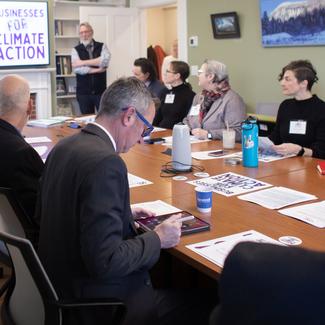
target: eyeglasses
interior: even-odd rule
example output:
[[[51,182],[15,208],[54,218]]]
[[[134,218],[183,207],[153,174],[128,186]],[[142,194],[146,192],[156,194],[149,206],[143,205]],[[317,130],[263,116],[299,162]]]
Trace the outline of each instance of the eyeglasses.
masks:
[[[167,69],[166,72],[167,73],[177,74],[178,72],[171,71]]]
[[[136,115],[144,124],[145,125],[145,129],[143,131],[141,135],[141,137],[145,137],[150,135],[150,133],[154,130],[154,126],[139,112],[138,112],[136,108],[132,107],[135,109]],[[121,110],[124,111],[128,109],[130,107],[126,107]]]
[[[204,71],[201,69],[200,68],[197,72],[198,75],[202,74]]]
[[[143,137],[149,136],[151,132],[152,132],[154,128],[152,124],[140,113],[136,110],[135,109],[137,117],[144,123],[146,127],[143,131],[141,135]]]

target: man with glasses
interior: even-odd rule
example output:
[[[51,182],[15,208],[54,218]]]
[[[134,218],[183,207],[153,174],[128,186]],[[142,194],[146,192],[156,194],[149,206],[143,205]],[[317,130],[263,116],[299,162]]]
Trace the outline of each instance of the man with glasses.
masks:
[[[95,107],[98,112],[101,95],[106,90],[106,71],[109,64],[110,57],[110,53],[106,45],[100,42],[96,42],[93,38],[93,28],[89,23],[85,22],[80,24],[79,34],[80,36],[80,43],[76,47],[72,49],[71,56],[73,71],[76,75],[77,81],[77,100],[82,114],[93,114],[95,111]]]
[[[148,270],[159,260],[160,248],[169,248],[177,245],[180,239],[181,228],[180,215],[175,215],[158,226],[151,232],[138,234],[132,217],[141,214],[152,215],[143,209],[132,210],[130,206],[127,170],[125,164],[118,154],[126,152],[137,143],[143,143],[143,137],[150,134],[153,128],[151,124],[155,113],[155,109],[150,93],[142,82],[133,77],[118,79],[103,93],[98,114],[94,123],[89,123],[80,133],[64,139],[58,143],[49,155],[42,180],[40,200],[41,225],[39,249],[39,255],[61,298],[67,299],[82,298],[114,297],[122,300],[126,303],[128,311],[124,324],[155,324],[158,317],[170,312],[177,304],[169,303],[164,313],[164,306],[167,297],[153,290]],[[101,312],[73,315],[74,324],[107,324],[107,318]],[[158,301],[161,302],[158,315],[157,311]]]

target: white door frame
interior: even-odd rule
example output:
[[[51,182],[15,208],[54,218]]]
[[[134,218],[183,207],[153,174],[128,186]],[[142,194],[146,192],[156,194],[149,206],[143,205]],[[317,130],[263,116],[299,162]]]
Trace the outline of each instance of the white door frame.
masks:
[[[161,6],[165,6],[173,4],[177,4],[177,19],[178,47],[179,59],[188,62],[187,31],[187,0],[130,0],[130,7],[135,7],[141,9],[141,51],[142,55],[146,56],[147,42],[147,30],[145,13],[145,9]]]

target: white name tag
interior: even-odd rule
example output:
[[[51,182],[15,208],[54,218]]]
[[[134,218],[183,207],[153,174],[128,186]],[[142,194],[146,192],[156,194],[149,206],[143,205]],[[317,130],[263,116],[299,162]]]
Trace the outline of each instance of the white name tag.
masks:
[[[173,104],[174,102],[175,94],[167,94],[165,98],[165,103],[169,104]]]
[[[290,121],[290,125],[289,132],[291,134],[300,134],[304,135],[306,134],[306,130],[307,122],[302,120],[297,120],[299,121]]]
[[[192,106],[190,110],[188,115],[193,116],[198,116],[200,111],[200,104]]]

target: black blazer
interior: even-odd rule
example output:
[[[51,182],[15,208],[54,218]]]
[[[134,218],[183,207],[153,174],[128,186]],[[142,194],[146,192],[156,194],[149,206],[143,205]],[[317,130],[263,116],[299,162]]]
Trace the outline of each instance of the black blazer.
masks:
[[[211,324],[226,325],[272,325],[276,324],[285,325],[307,325],[325,324],[325,314],[324,310],[325,302],[325,253],[309,251],[300,248],[286,247],[268,244],[247,243],[238,244],[227,257],[221,277],[219,290],[221,303],[211,316]]]
[[[126,167],[122,159],[117,155],[107,134],[96,125],[89,124],[80,133],[64,139],[57,144],[48,157],[41,185],[41,224],[39,248],[39,255],[61,297],[69,298],[116,297],[126,302],[128,311],[126,324],[152,324],[155,313],[153,291],[148,271],[158,259],[160,254],[160,240],[156,233],[150,232],[140,235],[136,233],[130,207],[129,196],[129,187]]]
[[[18,130],[9,123],[1,119],[0,120],[0,186],[7,187],[12,189],[17,199],[29,217],[34,218],[35,207],[40,176],[41,176],[44,166],[43,162],[38,154],[24,139]]]

